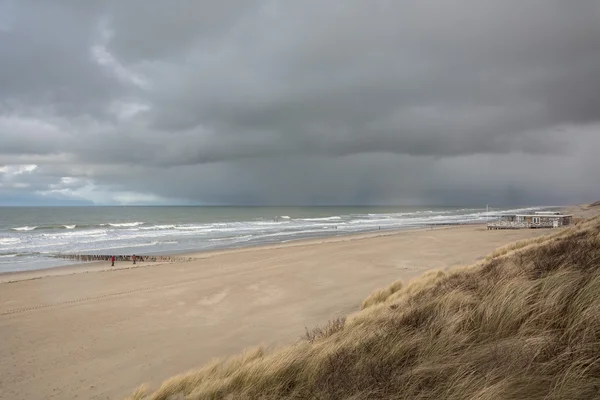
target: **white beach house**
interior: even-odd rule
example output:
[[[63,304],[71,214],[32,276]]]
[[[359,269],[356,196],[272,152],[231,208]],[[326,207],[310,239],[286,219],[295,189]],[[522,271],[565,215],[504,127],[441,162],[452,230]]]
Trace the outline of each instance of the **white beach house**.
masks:
[[[489,222],[487,226],[490,229],[525,229],[548,228],[556,228],[571,225],[573,221],[573,216],[560,213],[562,212],[546,211],[541,211],[530,214],[524,214],[502,215],[493,221]]]

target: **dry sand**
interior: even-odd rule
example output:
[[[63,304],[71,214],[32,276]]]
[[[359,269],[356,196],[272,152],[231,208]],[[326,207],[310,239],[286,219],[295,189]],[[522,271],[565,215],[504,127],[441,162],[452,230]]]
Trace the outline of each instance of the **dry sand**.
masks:
[[[371,292],[397,279],[410,279],[429,269],[449,267],[473,263],[498,247],[517,240],[547,234],[550,230],[489,231],[483,226],[468,226],[312,240],[252,248],[190,255],[191,261],[147,265],[118,265],[112,269],[106,262],[0,276],[0,353],[0,399],[95,399],[118,398],[145,382],[156,385],[164,379],[202,364],[213,357],[230,355],[246,347],[262,344],[277,345],[297,340],[307,327],[311,327],[357,310],[362,300]]]

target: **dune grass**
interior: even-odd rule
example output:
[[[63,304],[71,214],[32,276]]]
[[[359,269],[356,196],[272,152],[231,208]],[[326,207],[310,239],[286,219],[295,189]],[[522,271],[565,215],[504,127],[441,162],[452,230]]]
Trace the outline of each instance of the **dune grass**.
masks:
[[[170,379],[153,393],[140,389],[128,399],[172,400],[177,399],[418,399],[540,399],[600,399],[600,217],[553,235],[520,243],[500,250],[476,265],[449,271],[432,271],[406,285],[397,282],[365,299],[360,312],[307,333],[299,343],[270,352],[254,349],[227,360],[213,362],[196,371]]]
[[[398,280],[386,288],[378,290],[372,294],[366,299],[362,302],[361,309],[365,309],[374,305],[381,303],[385,301],[392,295],[402,289],[403,285],[402,281]]]

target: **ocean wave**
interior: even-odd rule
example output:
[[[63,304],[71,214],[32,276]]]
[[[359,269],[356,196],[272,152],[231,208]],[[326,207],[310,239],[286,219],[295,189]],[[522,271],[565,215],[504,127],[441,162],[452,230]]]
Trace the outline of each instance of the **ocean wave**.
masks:
[[[348,223],[352,225],[365,224],[370,225],[378,223],[389,223],[390,221],[394,222],[395,221],[401,221],[401,219],[394,218],[394,219],[385,218],[383,219],[376,219],[372,218],[370,219],[355,219],[348,222]]]
[[[41,255],[41,253],[39,252],[30,252],[26,253],[22,252],[6,252],[4,253],[0,253],[0,259],[4,258],[5,259],[9,259],[26,257],[37,256]]]
[[[13,258],[18,256],[20,254],[16,253],[3,253],[5,254],[0,253],[0,258]]]
[[[271,221],[255,221],[242,223],[241,225],[250,226],[281,226],[283,221],[280,221],[275,220]]]
[[[21,239],[19,238],[0,238],[0,245],[9,245],[16,244],[21,242]]]
[[[282,231],[270,233],[260,234],[252,237],[258,240],[262,239],[271,238],[293,236],[299,236],[298,239],[300,239],[301,235],[316,234],[322,235],[324,229],[332,230],[330,232],[335,232],[334,228],[326,227],[320,227],[320,229],[315,228],[313,229],[309,229],[290,231]]]
[[[106,251],[111,252],[115,252],[115,250],[124,249],[128,249],[148,247],[159,245],[179,244],[181,242],[175,241],[163,241],[159,240],[138,242],[128,242],[121,240],[113,243],[100,242],[90,243],[90,246],[83,248],[65,251],[61,251],[64,253],[80,253],[95,254]],[[52,252],[52,254],[56,254],[58,252]]]
[[[90,237],[101,236],[107,236],[107,229],[93,229],[91,230],[70,230],[66,232],[62,232],[45,233],[40,236],[51,239],[64,238]]]
[[[21,227],[11,228],[11,230],[16,231],[30,231],[34,230],[38,228],[37,226],[25,226]]]
[[[329,217],[309,218],[304,218],[299,220],[304,221],[315,222],[328,221],[337,221],[342,220],[342,217],[340,216],[331,216]]]
[[[176,229],[176,225],[171,225],[155,225],[139,228],[142,230],[169,230]]]
[[[250,239],[254,237],[253,235],[243,235],[239,236],[233,236],[218,238],[209,239],[209,242],[213,242],[232,241],[238,241],[243,240]]]
[[[102,224],[99,226],[108,226],[106,225],[113,227],[136,227],[145,224],[145,222],[128,222],[124,223],[114,223]]]
[[[168,241],[156,240],[149,243],[146,243],[154,246],[159,245],[172,245],[180,243],[177,241]],[[142,246],[145,244],[141,243],[140,246]]]
[[[138,229],[132,229],[133,232],[137,230],[142,231],[170,231],[174,230],[181,231],[217,231],[227,226],[227,224],[218,224],[196,225],[176,225],[171,224],[167,225],[155,225],[142,227]]]
[[[198,233],[203,231],[208,232],[216,231],[220,230],[220,228],[216,228],[209,225],[179,225],[174,227],[175,230],[182,231],[191,231],[198,232]]]
[[[82,230],[86,229],[102,227],[123,228],[134,228],[145,224],[145,222],[126,222],[124,223],[113,223],[91,224],[62,224],[48,225],[30,226],[26,226],[10,228],[10,230],[18,232],[25,232],[45,230]],[[161,229],[159,228],[151,227],[151,229]]]
[[[21,232],[37,231],[44,230],[61,230],[63,229],[72,230],[76,228],[86,228],[91,226],[89,225],[82,225],[82,226],[74,224],[59,224],[55,225],[51,225],[31,226],[25,226],[21,227],[11,228],[11,230]]]

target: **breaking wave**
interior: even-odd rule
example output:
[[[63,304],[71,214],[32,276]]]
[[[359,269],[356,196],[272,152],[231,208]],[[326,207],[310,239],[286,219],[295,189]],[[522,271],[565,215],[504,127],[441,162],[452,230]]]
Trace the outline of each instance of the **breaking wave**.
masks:
[[[136,227],[145,224],[144,222],[129,222],[125,223],[115,223],[101,224],[101,226],[108,226],[106,225],[113,227]]]
[[[38,228],[37,226],[22,226],[24,227],[20,227],[12,228],[12,230],[17,231],[30,231],[34,230]]]
[[[8,237],[10,238],[0,238],[0,245],[13,245],[21,242],[21,239],[17,238],[12,238]]]
[[[101,227],[126,228],[137,227],[145,224],[145,222],[127,222],[125,223],[115,223],[89,224],[60,224],[52,225],[30,226],[26,226],[10,228],[10,230],[18,232],[26,232],[44,230],[60,230],[64,229],[69,230],[79,229],[77,230],[85,229]]]
[[[340,216],[331,216],[329,217],[309,218],[304,218],[300,220],[305,221],[314,222],[327,221],[338,221],[342,220],[342,217]]]

